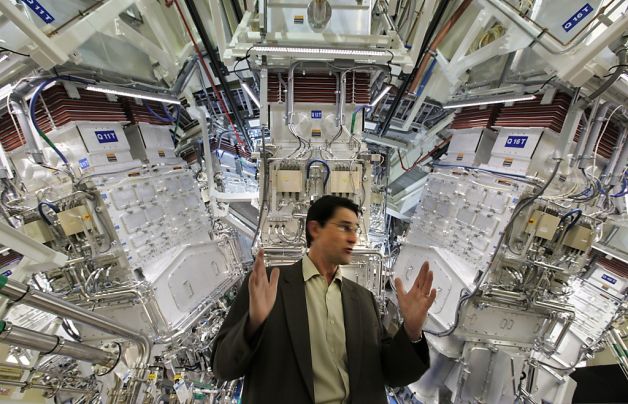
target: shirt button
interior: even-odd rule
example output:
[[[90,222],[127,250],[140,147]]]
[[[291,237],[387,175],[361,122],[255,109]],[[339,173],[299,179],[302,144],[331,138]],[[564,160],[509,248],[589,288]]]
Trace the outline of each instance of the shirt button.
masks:
[[[335,324],[334,320],[332,320],[330,321],[331,325],[334,325]]]

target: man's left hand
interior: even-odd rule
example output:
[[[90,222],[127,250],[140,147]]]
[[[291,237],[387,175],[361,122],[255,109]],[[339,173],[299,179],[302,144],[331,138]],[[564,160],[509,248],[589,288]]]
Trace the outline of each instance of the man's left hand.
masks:
[[[400,311],[404,321],[404,328],[410,340],[416,340],[420,338],[423,325],[427,317],[427,313],[436,298],[436,290],[432,289],[433,273],[429,269],[429,263],[425,261],[409,292],[405,291],[400,277],[394,279]]]

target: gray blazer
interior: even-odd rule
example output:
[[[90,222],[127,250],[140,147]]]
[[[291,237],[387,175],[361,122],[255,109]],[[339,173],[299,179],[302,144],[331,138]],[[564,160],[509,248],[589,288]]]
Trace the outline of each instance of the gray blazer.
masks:
[[[253,338],[250,344],[245,340],[244,331],[248,315],[248,276],[245,280],[232,307],[217,336],[212,356],[212,369],[219,380],[230,380],[245,376],[242,398],[244,404],[314,403],[313,376],[305,293],[301,260],[291,266],[281,268],[276,302],[268,318]],[[374,297],[370,291],[350,280],[342,279],[342,297],[345,327],[350,389],[349,401],[354,404],[387,404],[384,386],[405,386],[417,380],[429,367],[429,352],[425,339],[415,345],[411,343],[402,326],[393,338],[386,331],[381,323]]]

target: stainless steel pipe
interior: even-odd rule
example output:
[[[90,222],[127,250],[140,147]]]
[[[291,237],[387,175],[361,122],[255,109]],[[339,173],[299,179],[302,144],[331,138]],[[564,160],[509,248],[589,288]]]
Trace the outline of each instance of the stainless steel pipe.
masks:
[[[93,327],[103,332],[121,337],[136,342],[138,345],[140,358],[138,365],[147,364],[150,355],[151,343],[147,336],[137,331],[116,323],[101,315],[91,312],[76,305],[67,302],[62,299],[40,291],[31,289],[28,285],[8,279],[6,276],[0,275],[0,295],[7,297],[14,302],[18,302],[64,318],[70,319]]]
[[[117,359],[117,355],[88,345],[65,340],[63,338],[31,330],[11,324],[0,320],[0,342],[38,351],[44,354],[53,354],[66,356],[83,361],[104,366],[109,366],[113,365]]]

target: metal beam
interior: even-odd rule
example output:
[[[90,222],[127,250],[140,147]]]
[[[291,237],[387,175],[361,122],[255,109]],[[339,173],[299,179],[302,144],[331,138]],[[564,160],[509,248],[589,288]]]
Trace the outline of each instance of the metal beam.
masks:
[[[451,114],[440,121],[425,134],[417,145],[405,153],[402,157],[404,161],[404,165],[411,164],[419,158],[423,154],[430,151],[442,140],[438,135],[438,133],[447,127],[453,121],[453,114]],[[390,184],[406,172],[401,166],[400,161],[396,153],[395,153],[391,159],[389,179]]]
[[[408,142],[405,142],[398,140],[385,137],[381,137],[371,134],[364,134],[362,138],[366,143],[370,143],[393,148],[401,150],[406,150],[409,146]]]
[[[23,32],[38,46],[38,49],[30,52],[30,57],[40,66],[45,69],[50,69],[55,66],[66,62],[69,58],[67,53],[53,41],[44,34],[37,26],[27,19],[25,15],[21,13],[17,6],[10,1],[0,1],[0,12],[12,22]]]

